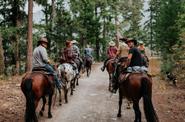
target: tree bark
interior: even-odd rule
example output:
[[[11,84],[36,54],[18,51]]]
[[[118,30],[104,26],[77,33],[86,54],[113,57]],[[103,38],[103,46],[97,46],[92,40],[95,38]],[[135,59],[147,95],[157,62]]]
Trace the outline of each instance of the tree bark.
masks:
[[[33,13],[33,0],[28,0],[28,28],[27,43],[27,63],[26,70],[27,72],[31,72],[32,68],[32,53],[33,49],[32,42],[32,29],[33,21],[32,23]]]
[[[3,75],[4,73],[5,68],[4,59],[4,52],[2,42],[1,33],[0,36],[0,75]]]

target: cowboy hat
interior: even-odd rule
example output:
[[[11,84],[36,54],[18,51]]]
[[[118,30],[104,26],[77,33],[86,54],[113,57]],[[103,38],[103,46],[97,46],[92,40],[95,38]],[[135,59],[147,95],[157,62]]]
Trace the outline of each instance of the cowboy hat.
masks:
[[[127,40],[127,38],[123,38],[125,37],[118,39],[124,42],[128,41]]]
[[[127,39],[125,43],[127,44],[129,42],[133,42],[135,46],[136,44],[137,46],[137,40],[132,38],[128,38],[130,39]]]
[[[75,40],[72,40],[71,43],[73,44],[77,44],[79,43]]]
[[[109,42],[109,46],[115,46],[115,42],[111,41]]]
[[[139,44],[144,44],[144,42],[143,41],[139,41]]]
[[[47,38],[43,37],[42,36],[38,42],[39,43],[43,42],[48,44],[48,42]]]

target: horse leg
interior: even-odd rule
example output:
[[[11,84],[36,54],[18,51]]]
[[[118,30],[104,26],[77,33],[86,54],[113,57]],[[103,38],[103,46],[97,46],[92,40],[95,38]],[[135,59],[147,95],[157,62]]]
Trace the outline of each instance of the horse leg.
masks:
[[[141,112],[139,106],[139,101],[138,100],[133,102],[133,106],[135,114],[135,118],[134,122],[141,122]]]
[[[53,93],[52,92],[49,96],[49,100],[48,111],[48,118],[52,118],[51,110],[52,100]]]
[[[40,116],[43,116],[43,112],[45,109],[46,100],[45,96],[42,97],[43,103],[42,107],[39,113]]]
[[[65,103],[68,103],[68,98],[67,93],[68,95],[68,89],[66,88],[64,88],[64,91]]]
[[[35,105],[33,117],[33,121],[35,122],[38,122],[37,116],[35,110],[36,112],[36,109],[38,105],[40,99],[36,98],[38,99],[35,99],[35,103],[34,101]]]
[[[119,108],[118,112],[117,117],[121,117],[121,109],[123,96],[121,92],[121,90],[119,90]]]
[[[111,81],[112,77],[111,79],[111,74],[109,74],[109,85],[108,90],[111,91]]]
[[[61,91],[62,90],[58,89],[59,93],[59,104],[61,107],[62,103]]]
[[[73,91],[74,85],[76,83],[72,83],[72,81],[70,82],[71,88],[71,94],[69,95],[73,95]]]
[[[76,85],[79,85],[78,81],[78,77],[76,80]]]

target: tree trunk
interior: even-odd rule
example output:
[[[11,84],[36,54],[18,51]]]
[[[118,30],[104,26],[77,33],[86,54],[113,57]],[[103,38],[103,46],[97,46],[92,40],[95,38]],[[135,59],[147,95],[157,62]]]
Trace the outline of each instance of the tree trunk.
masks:
[[[99,36],[98,31],[97,29],[95,33],[96,35],[95,34],[96,40],[96,57],[99,62],[100,60],[100,49]],[[96,4],[95,6],[95,17],[97,20],[97,15],[98,17],[97,12],[98,6]]]
[[[116,13],[115,17],[115,21],[116,35],[116,47],[119,47],[119,30],[118,19],[117,12]],[[115,10],[117,11],[117,9]]]
[[[27,43],[27,64],[26,69],[27,67],[26,71],[29,72],[31,72],[32,68],[32,53],[33,49],[31,48],[33,48],[32,43],[32,29],[33,21],[32,23],[33,13],[33,0],[28,0],[28,28]]]
[[[5,68],[4,59],[4,52],[2,42],[1,33],[0,36],[0,75],[3,75],[4,73]]]

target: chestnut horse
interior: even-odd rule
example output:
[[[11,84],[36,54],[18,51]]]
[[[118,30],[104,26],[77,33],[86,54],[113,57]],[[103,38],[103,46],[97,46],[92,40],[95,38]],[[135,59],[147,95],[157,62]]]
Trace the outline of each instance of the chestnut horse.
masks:
[[[38,120],[36,114],[36,109],[38,105],[40,99],[42,98],[43,102],[43,105],[41,109],[39,114],[42,116],[43,116],[43,112],[45,107],[46,101],[46,95],[50,96],[49,97],[48,116],[48,118],[52,118],[51,109],[52,99],[52,95],[53,97],[55,85],[53,81],[54,81],[54,78],[52,74],[47,75],[40,71],[34,71],[36,72],[28,73],[23,77],[21,85],[21,89],[24,94],[26,98],[26,103],[25,120],[26,122],[30,122],[35,121],[33,122],[38,122]]]
[[[109,85],[108,89],[111,90],[111,86],[112,88],[111,84],[112,86],[111,81],[112,79],[115,71],[116,61],[116,59],[109,59],[106,64],[106,69],[108,73],[109,77]]]
[[[148,74],[140,73],[126,73],[126,68],[122,68],[125,66],[123,64],[126,63],[127,58],[124,63],[123,61],[122,64],[122,66],[117,66],[116,73],[118,75],[113,77],[113,81],[115,82],[115,79],[117,83],[118,81],[119,95],[119,108],[118,112],[117,117],[121,117],[121,109],[122,101],[123,97],[126,97],[128,100],[133,102],[133,107],[135,114],[135,121],[133,122],[141,122],[141,112],[139,106],[139,101],[143,96],[143,103],[145,115],[147,122],[157,122],[159,121],[156,113],[153,106],[152,101],[152,78]]]

